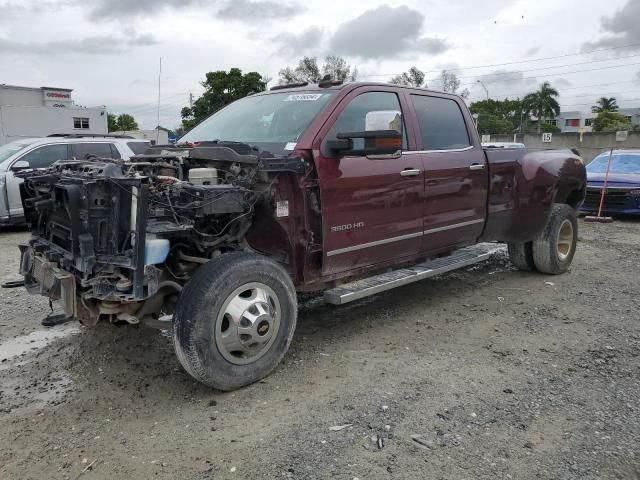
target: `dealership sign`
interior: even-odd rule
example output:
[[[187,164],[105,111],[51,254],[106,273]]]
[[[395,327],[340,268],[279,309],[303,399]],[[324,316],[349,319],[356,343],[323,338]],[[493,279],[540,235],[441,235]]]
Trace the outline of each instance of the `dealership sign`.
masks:
[[[47,92],[46,95],[47,97],[59,99],[63,98],[64,99],[70,99],[71,97],[70,93],[56,92]]]
[[[71,92],[70,90],[43,89],[44,102],[45,106],[54,107],[64,107],[72,105]]]

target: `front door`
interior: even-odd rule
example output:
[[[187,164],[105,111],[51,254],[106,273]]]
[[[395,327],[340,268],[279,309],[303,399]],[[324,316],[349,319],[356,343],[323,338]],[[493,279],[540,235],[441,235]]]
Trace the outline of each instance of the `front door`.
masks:
[[[427,252],[442,250],[447,248],[475,243],[483,231],[486,214],[488,187],[488,174],[485,154],[480,145],[473,145],[468,131],[463,112],[457,99],[411,93],[409,97],[410,103],[416,118],[419,131],[421,150],[415,154],[421,157],[425,175],[424,235],[422,249]]]
[[[338,132],[366,131],[367,113],[382,111],[402,111],[400,100],[394,91],[385,91],[384,87],[377,87],[376,92],[358,88],[345,97],[318,136],[314,150],[319,173],[322,206],[324,251],[323,274],[327,275],[385,263],[416,255],[421,245],[424,196],[424,181],[421,158],[417,156],[389,155],[376,158],[364,156],[348,156],[335,158],[322,147],[326,140],[335,139]],[[362,148],[357,143],[353,148]]]

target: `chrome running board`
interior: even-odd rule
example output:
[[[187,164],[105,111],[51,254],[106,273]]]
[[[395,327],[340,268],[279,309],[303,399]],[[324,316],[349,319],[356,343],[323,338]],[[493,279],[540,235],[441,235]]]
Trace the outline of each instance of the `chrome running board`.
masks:
[[[324,301],[330,304],[341,305],[366,297],[441,274],[468,266],[487,260],[492,255],[505,249],[504,244],[492,244],[484,243],[458,250],[449,256],[435,259],[406,268],[399,269],[342,285],[324,292]]]

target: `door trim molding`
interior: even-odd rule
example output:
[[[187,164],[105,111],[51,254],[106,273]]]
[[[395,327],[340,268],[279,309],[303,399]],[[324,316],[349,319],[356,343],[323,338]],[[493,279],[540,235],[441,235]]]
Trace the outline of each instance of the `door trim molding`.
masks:
[[[372,247],[394,242],[400,241],[423,236],[423,231],[394,237],[392,237],[380,240],[351,246],[329,251],[326,254],[328,257],[340,254],[347,253],[358,250]]]
[[[445,226],[435,228],[424,231],[424,235],[432,234],[457,228],[460,228],[480,223],[484,223],[485,219],[475,219],[477,220],[472,220]]]
[[[485,219],[476,219],[468,221],[422,231],[404,235],[393,237],[371,242],[364,243],[329,251],[326,254],[328,257],[351,252],[363,249],[382,245],[398,241],[400,241],[449,230],[469,226],[480,223],[484,223]]]

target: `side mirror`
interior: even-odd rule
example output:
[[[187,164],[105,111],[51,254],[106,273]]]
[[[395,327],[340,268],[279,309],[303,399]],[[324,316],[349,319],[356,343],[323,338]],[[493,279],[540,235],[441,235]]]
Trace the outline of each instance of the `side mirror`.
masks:
[[[403,136],[402,131],[402,120],[401,111],[375,111],[367,112],[365,119],[365,131],[347,132],[341,132],[336,135],[336,139],[326,141],[326,147],[339,156],[360,156],[397,155],[401,154]]]
[[[15,162],[14,162],[10,169],[13,171],[19,171],[32,168],[31,167],[30,165],[27,161],[23,160],[19,160]]]

